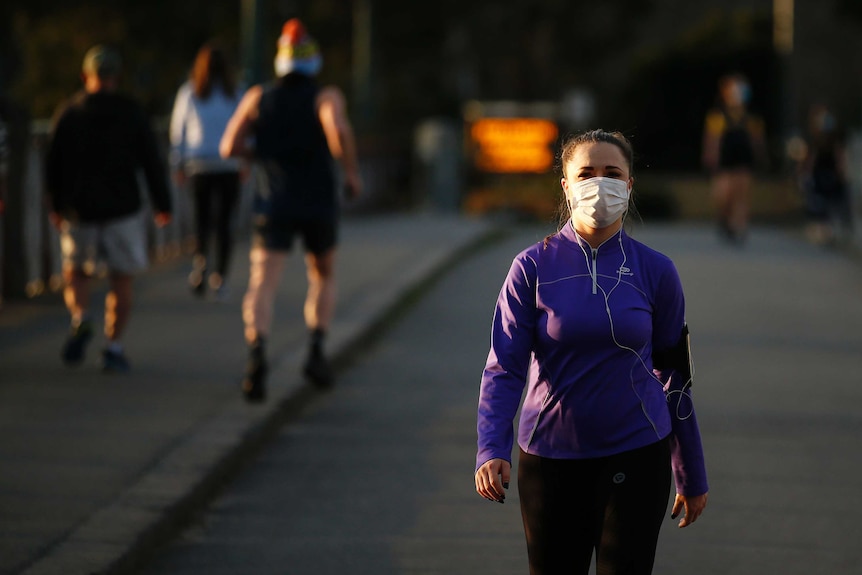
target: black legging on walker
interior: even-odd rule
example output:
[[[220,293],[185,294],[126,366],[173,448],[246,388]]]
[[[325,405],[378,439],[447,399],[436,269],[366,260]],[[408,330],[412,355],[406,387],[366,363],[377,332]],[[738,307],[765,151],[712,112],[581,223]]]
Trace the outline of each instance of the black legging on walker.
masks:
[[[597,575],[649,575],[652,571],[659,531],[667,509],[671,482],[669,441],[665,439],[642,448],[603,458],[576,460],[550,459],[520,452],[518,472],[518,486],[530,565],[531,575],[586,575],[589,571],[593,550],[597,552]]]
[[[191,176],[190,183],[195,205],[197,253],[207,258],[209,250],[209,241],[215,223],[216,248],[215,271],[224,278],[227,273],[233,242],[231,222],[239,194],[239,174],[234,172],[196,174]]]

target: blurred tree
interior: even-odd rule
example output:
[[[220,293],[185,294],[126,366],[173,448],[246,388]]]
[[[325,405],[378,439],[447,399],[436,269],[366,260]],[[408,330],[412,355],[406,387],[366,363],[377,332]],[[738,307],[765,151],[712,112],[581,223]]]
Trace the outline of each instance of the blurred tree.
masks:
[[[768,138],[779,126],[777,100],[780,96],[777,63],[771,41],[771,14],[749,9],[734,12],[715,11],[662,49],[646,54],[634,64],[632,78],[617,110],[622,124],[636,134],[640,165],[658,170],[700,170],[701,147],[705,116],[708,109],[716,103],[718,78],[731,72],[739,72],[748,77],[752,90],[750,109],[764,119]]]
[[[857,23],[862,24],[862,3],[858,0],[837,0],[836,5],[836,13],[841,18],[848,18],[856,21]]]
[[[373,105],[381,123],[409,127],[418,119],[439,113],[458,117],[464,99],[556,100],[574,85],[592,84],[600,93],[608,75],[600,63],[623,52],[643,15],[651,9],[654,0],[621,0],[607,4],[582,0],[535,0],[529,3],[513,0],[440,0],[434,3],[408,3],[398,0],[369,0],[373,10]],[[30,104],[34,117],[49,115],[58,101],[78,87],[79,62],[88,46],[101,41],[116,45],[126,61],[125,87],[141,98],[152,113],[168,113],[177,85],[183,80],[198,46],[215,34],[237,47],[239,35],[239,2],[215,3],[198,0],[148,0],[97,0],[79,1],[39,0],[3,2],[3,10],[13,24],[13,55],[5,59],[14,70],[14,92]],[[325,63],[321,79],[351,90],[353,4],[351,0],[260,0],[265,2],[264,49],[264,76],[272,75],[270,63],[282,23],[292,16],[302,17],[323,48]]]
[[[50,115],[59,102],[68,96],[70,92],[80,86],[81,61],[86,50],[94,43],[95,37],[100,42],[118,45],[127,33],[122,18],[109,10],[93,7],[83,7],[59,12],[50,18],[39,18],[20,12],[14,16],[15,37],[20,50],[20,65],[18,77],[12,91],[17,100],[27,102],[36,118]]]
[[[601,63],[624,50],[627,42],[619,40],[632,35],[640,17],[652,8],[652,1],[625,0],[609,3],[597,3],[584,0],[536,0],[528,3],[512,0],[443,0],[433,3],[410,4],[394,0],[376,0],[377,25],[375,39],[380,63],[377,96],[381,108],[392,123],[406,121],[410,118],[441,114],[459,115],[462,102],[470,98],[489,100],[556,100],[575,84],[601,85],[603,75]]]
[[[38,0],[25,3],[19,1],[4,5],[10,26],[9,49],[2,58],[10,72],[10,91],[19,101],[27,102],[34,117],[48,117],[61,100],[80,87],[80,66],[86,49],[97,43],[111,44],[119,50],[124,60],[124,87],[134,93],[151,112],[164,113],[168,110],[177,87],[186,75],[196,51],[203,42],[213,36],[221,36],[229,46],[236,46],[237,6],[208,3],[201,0],[152,0],[142,3],[131,0],[99,0],[65,3]]]

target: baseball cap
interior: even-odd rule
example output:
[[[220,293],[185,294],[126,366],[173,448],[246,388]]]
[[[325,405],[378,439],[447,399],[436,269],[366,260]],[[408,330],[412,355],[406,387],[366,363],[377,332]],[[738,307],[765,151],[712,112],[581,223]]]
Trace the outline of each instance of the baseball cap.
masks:
[[[121,60],[119,54],[112,49],[104,45],[96,45],[89,49],[85,56],[82,67],[83,73],[88,73],[95,74],[101,78],[115,76],[120,73],[121,65]]]

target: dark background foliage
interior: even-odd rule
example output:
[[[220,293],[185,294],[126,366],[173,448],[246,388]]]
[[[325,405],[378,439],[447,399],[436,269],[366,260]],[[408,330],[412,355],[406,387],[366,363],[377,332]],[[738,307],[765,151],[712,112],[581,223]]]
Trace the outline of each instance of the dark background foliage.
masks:
[[[325,52],[321,81],[341,86],[348,95],[352,114],[364,131],[407,133],[428,116],[458,119],[469,100],[560,101],[574,89],[587,91],[596,103],[591,125],[622,130],[634,139],[643,164],[659,169],[697,169],[704,111],[713,103],[717,77],[733,69],[749,76],[754,93],[753,108],[764,117],[776,156],[781,153],[780,133],[789,111],[791,125],[803,126],[805,106],[821,98],[832,104],[845,124],[857,126],[862,105],[862,47],[859,37],[862,9],[857,0],[796,1],[798,46],[791,67],[781,62],[772,48],[772,0],[713,0],[696,3],[680,0],[619,0],[604,2],[581,0],[438,0],[434,3],[397,0],[258,0],[261,7],[261,75],[268,80],[281,24],[290,17],[301,16]],[[78,87],[80,63],[86,48],[99,41],[117,46],[126,62],[125,88],[135,94],[154,116],[164,118],[200,44],[219,36],[242,62],[242,3],[195,0],[26,0],[7,0],[0,5],[0,92],[22,105],[34,119],[48,117],[59,102]],[[355,77],[356,9],[363,4],[371,7],[371,63],[367,77]],[[788,69],[793,75],[792,94],[787,91]]]

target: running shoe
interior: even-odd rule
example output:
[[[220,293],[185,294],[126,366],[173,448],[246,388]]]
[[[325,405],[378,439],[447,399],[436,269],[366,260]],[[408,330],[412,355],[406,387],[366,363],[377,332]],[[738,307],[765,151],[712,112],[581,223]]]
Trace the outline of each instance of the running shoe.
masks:
[[[303,368],[304,375],[315,385],[321,388],[327,388],[332,386],[334,382],[334,373],[330,363],[321,352],[313,350],[312,349]]]
[[[103,371],[107,373],[126,373],[130,371],[131,366],[128,360],[125,356],[122,351],[115,351],[108,349],[104,349],[102,353],[103,359]]]
[[[265,381],[268,368],[262,342],[259,342],[252,345],[249,349],[249,355],[246,366],[246,372],[241,384],[241,388],[245,399],[249,402],[261,402],[266,398]]]
[[[93,335],[93,328],[91,322],[87,321],[83,321],[76,327],[72,328],[71,332],[64,345],[61,355],[64,362],[70,366],[75,366],[80,364],[84,359],[86,347]]]

